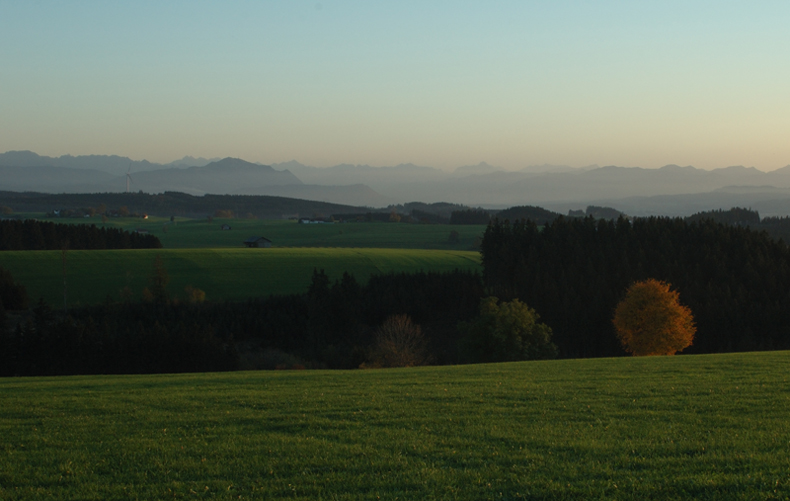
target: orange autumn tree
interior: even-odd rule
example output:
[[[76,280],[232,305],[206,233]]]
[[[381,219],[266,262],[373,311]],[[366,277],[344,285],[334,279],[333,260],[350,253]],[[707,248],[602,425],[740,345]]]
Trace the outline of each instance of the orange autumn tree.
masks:
[[[696,328],[691,311],[688,307],[681,305],[679,301],[679,293],[670,289],[670,284],[654,279],[635,282],[629,288],[624,299],[617,306],[613,321],[618,338],[626,351],[636,356],[672,355],[691,345],[696,332]]]

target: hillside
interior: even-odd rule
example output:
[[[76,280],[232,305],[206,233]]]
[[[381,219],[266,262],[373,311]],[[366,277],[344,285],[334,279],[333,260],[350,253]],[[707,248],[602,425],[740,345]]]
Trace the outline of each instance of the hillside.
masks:
[[[282,197],[247,195],[209,195],[197,196],[176,192],[166,192],[155,195],[143,193],[96,193],[50,194],[45,193],[0,191],[0,205],[10,207],[16,212],[50,212],[56,209],[98,207],[103,204],[109,209],[117,209],[123,205],[134,213],[144,213],[164,216],[205,217],[213,214],[219,210],[229,210],[243,218],[250,214],[259,218],[277,219],[291,217],[312,217],[317,214],[326,217],[334,213],[346,213],[363,214],[370,211],[370,208]]]
[[[0,186],[6,191],[40,191],[53,193],[64,192],[85,192],[96,191],[97,186],[109,186],[113,189],[97,191],[122,191],[125,186],[124,181],[111,174],[93,169],[76,169],[64,167],[40,166],[6,166],[0,165]]]
[[[4,454],[0,455],[0,497],[7,499],[82,499],[162,499],[166,498],[321,499],[604,499],[621,500],[698,499],[713,500],[786,499],[790,492],[787,474],[790,394],[786,391],[788,352],[719,355],[553,361],[369,371],[282,371],[190,374],[0,379],[0,420],[3,424]]]
[[[169,292],[183,299],[185,286],[193,286],[205,291],[209,300],[244,301],[251,297],[265,297],[271,294],[298,294],[307,291],[314,268],[325,269],[332,280],[339,279],[346,270],[363,283],[373,274],[391,272],[450,271],[456,268],[479,271],[479,253],[471,251],[405,249],[290,248],[253,249],[235,248],[231,249],[161,249],[69,251],[67,255],[68,303],[85,305],[100,303],[110,297],[119,301],[123,289],[128,286],[135,301],[141,300],[142,289],[147,286],[157,256],[161,256],[170,278]],[[26,287],[34,303],[40,297],[53,306],[64,302],[61,251],[0,251],[0,266],[11,272],[14,279]]]

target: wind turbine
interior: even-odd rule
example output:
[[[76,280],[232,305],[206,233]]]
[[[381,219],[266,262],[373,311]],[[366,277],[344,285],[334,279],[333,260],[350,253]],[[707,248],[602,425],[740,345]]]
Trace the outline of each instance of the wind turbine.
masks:
[[[129,193],[130,191],[130,185],[132,181],[131,178],[130,173],[131,165],[130,163],[126,176],[126,193]]]

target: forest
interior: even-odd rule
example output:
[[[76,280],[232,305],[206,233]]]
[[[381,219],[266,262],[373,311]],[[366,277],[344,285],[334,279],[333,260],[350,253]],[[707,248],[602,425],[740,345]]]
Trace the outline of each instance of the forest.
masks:
[[[736,207],[731,209],[700,212],[685,219],[690,222],[705,220],[712,220],[721,224],[743,226],[749,227],[753,230],[764,231],[777,240],[782,240],[786,243],[790,243],[790,217],[783,217],[773,216],[761,218],[758,211],[745,208],[740,208]]]
[[[0,251],[23,250],[60,250],[65,248],[73,250],[120,249],[144,249],[161,248],[162,244],[156,236],[112,228],[100,228],[94,225],[73,225],[39,221],[31,219],[22,220],[0,219]]]
[[[652,278],[669,282],[680,294],[680,301],[691,308],[698,327],[697,336],[687,353],[707,353],[790,348],[790,250],[784,243],[775,241],[765,233],[740,226],[724,225],[709,219],[691,222],[680,219],[652,217],[611,221],[592,219],[561,218],[542,226],[530,221],[494,221],[487,228],[481,248],[485,285],[492,294],[501,298],[518,298],[535,308],[554,333],[553,339],[563,357],[593,357],[622,355],[622,350],[616,341],[612,325],[613,311],[628,286],[635,281]]]
[[[0,191],[0,205],[7,206],[15,212],[48,212],[54,209],[82,209],[86,210],[104,205],[111,209],[126,207],[132,213],[145,213],[163,216],[204,217],[215,214],[219,209],[242,215],[250,214],[260,218],[280,218],[293,215],[311,216],[317,214],[327,217],[333,213],[344,213],[364,214],[371,209],[345,205],[273,196],[243,195],[212,195],[196,196],[178,192],[166,192],[158,194],[136,193],[49,194],[42,193]]]
[[[540,207],[532,206],[515,206],[501,211],[496,214],[496,217],[502,221],[507,220],[514,221],[523,219],[526,220],[530,220],[538,224],[543,224],[552,221],[561,216],[560,214]]]
[[[458,323],[474,318],[483,290],[481,276],[470,272],[390,274],[373,277],[363,287],[348,273],[332,284],[322,270],[315,270],[309,290],[304,294],[253,299],[245,302],[177,302],[156,293],[156,282],[163,286],[162,276],[152,278],[153,301],[114,303],[71,309],[65,315],[40,301],[33,309],[33,314],[14,328],[5,328],[0,335],[0,376],[117,373],[199,372],[216,370],[294,368],[356,368],[367,361],[376,328],[391,315],[406,314],[421,328],[428,353],[436,364],[458,363],[460,358],[457,334]]]
[[[678,218],[647,218],[608,220],[560,217],[541,226],[529,220],[493,220],[488,226],[481,244],[483,275],[467,272],[382,274],[362,284],[349,274],[332,283],[323,271],[315,269],[309,289],[301,294],[257,298],[244,302],[206,301],[198,294],[191,300],[175,300],[166,293],[166,270],[160,268],[151,278],[152,294],[143,302],[109,300],[103,305],[71,308],[64,314],[39,301],[30,314],[11,313],[0,336],[0,371],[4,375],[164,372],[290,368],[355,368],[372,364],[371,353],[377,329],[390,317],[404,314],[420,330],[426,353],[432,364],[453,364],[495,359],[490,354],[464,351],[466,329],[492,297],[506,302],[518,299],[532,309],[547,326],[546,337],[553,344],[540,355],[566,358],[625,356],[611,325],[615,308],[633,282],[650,278],[668,282],[693,314],[698,333],[684,354],[790,349],[790,249],[763,232],[703,219],[691,222]],[[7,293],[15,286],[9,276],[0,284]]]

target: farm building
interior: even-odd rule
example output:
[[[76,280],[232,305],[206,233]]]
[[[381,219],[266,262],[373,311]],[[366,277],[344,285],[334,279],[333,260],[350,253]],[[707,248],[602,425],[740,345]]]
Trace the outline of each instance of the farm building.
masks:
[[[264,237],[251,237],[243,242],[246,247],[255,248],[253,247],[263,248],[267,248],[271,247],[272,243],[270,240]]]

